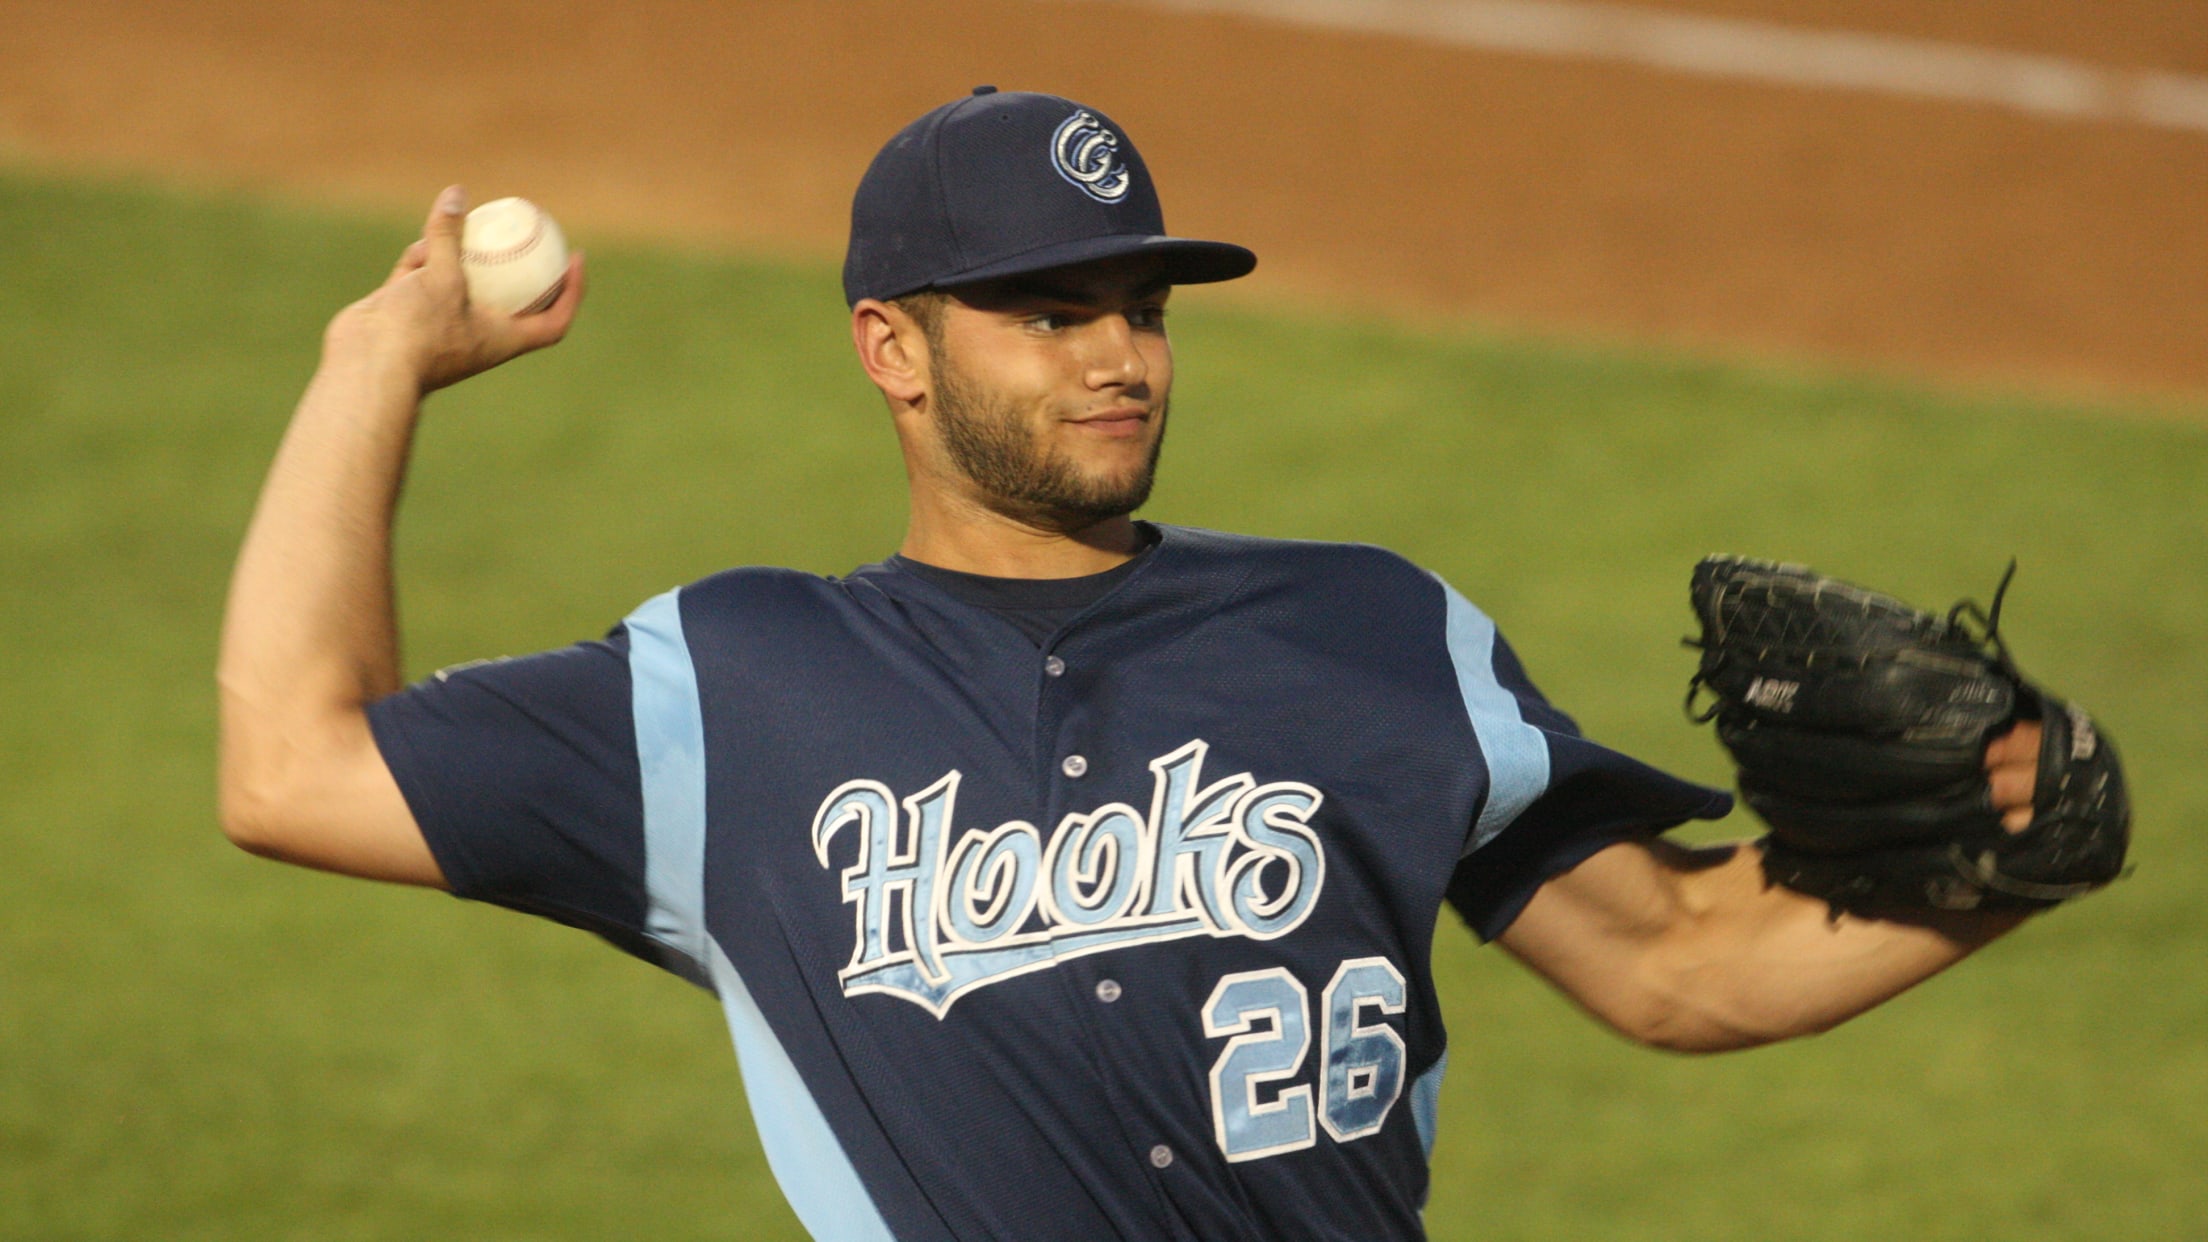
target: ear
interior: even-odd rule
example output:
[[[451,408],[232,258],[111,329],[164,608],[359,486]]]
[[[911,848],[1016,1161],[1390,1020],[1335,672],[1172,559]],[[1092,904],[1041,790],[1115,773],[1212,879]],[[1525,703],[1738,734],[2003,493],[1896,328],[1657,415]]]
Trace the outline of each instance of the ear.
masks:
[[[870,379],[893,404],[915,405],[925,397],[931,385],[930,358],[926,337],[917,321],[898,307],[872,298],[859,301],[852,310],[852,330],[854,345],[861,364]]]

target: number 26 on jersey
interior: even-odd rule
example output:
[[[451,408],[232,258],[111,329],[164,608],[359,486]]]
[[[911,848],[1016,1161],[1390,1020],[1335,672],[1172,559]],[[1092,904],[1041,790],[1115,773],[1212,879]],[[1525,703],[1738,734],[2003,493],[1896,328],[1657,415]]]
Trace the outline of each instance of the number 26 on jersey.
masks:
[[[1251,1160],[1312,1147],[1319,1125],[1337,1142],[1348,1142],[1378,1132],[1402,1091],[1406,1057],[1404,1041],[1383,1018],[1405,1012],[1405,983],[1401,972],[1384,957],[1344,960],[1321,995],[1315,1016],[1310,1010],[1307,988],[1283,966],[1222,976],[1202,1009],[1205,1036],[1229,1040],[1209,1072],[1215,1138],[1229,1162]],[[1280,1085],[1301,1078],[1313,1041],[1313,1021],[1320,1025],[1319,1101],[1310,1082]],[[1271,1102],[1260,1103],[1260,1089],[1280,1086]]]

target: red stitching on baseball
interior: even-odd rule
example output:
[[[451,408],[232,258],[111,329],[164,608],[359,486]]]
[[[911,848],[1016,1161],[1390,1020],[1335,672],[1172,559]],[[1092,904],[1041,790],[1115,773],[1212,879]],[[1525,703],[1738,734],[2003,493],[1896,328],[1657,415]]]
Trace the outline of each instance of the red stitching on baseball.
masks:
[[[506,249],[497,251],[463,250],[463,261],[471,260],[479,264],[497,264],[506,262],[526,254],[535,248],[541,240],[543,232],[543,216],[540,210],[533,219],[531,232],[525,239]]]

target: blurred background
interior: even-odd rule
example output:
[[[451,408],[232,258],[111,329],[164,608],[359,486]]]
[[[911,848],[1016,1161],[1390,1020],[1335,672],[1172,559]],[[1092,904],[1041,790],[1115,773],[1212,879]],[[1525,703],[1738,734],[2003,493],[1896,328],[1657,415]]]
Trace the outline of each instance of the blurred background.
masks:
[[[1267,261],[1238,294],[1654,340],[1866,362],[1928,374],[2200,391],[2208,385],[2208,212],[2208,19],[2191,0],[1726,0],[1630,6],[1515,0],[1182,0],[1161,4],[993,1],[915,5],[467,0],[446,4],[165,0],[41,4],[0,5],[8,68],[0,143],[43,166],[126,171],[330,204],[410,209],[450,178],[538,195],[583,232],[834,260],[857,171],[904,121],[980,81],[1095,100],[1155,153],[1175,228],[1245,238]]]
[[[2033,924],[1951,975],[1828,1037],[1740,1056],[1688,1061],[1624,1048],[1443,917],[1434,949],[1454,1041],[1429,1224],[1435,1238],[2175,1238],[2208,1231],[2208,993],[2201,891],[2208,621],[2208,15],[2190,0],[1719,0],[1618,4],[1555,0],[962,0],[933,4],[0,0],[0,807],[0,1238],[800,1237],[760,1159],[715,1005],[576,933],[441,898],[283,870],[231,851],[212,822],[213,654],[228,563],[327,316],[378,281],[444,183],[543,202],[592,256],[592,301],[568,344],[435,399],[399,531],[409,672],[596,635],[647,595],[736,562],[842,572],[895,547],[902,488],[878,400],[850,363],[836,275],[850,193],[872,152],[912,117],[981,83],[1067,94],[1108,112],[1141,144],[1176,232],[1250,244],[1257,274],[1175,299],[1181,415],[1151,517],[1270,534],[1383,542],[1439,571],[1498,618],[1546,689],[1597,736],[1715,784],[1730,780],[1717,747],[1678,718],[1687,569],[1712,549],[1800,559],[1932,605],[1988,592],[2011,554],[2023,562],[2004,625],[2027,667],[2096,710],[2125,749],[2140,804],[2136,878]]]

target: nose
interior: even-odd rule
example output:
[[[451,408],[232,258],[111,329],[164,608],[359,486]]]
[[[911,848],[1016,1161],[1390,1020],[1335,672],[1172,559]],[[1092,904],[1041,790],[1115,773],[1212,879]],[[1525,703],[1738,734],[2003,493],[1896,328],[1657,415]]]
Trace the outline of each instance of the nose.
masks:
[[[1132,389],[1141,387],[1148,378],[1149,362],[1143,353],[1134,328],[1126,316],[1121,314],[1105,314],[1093,321],[1085,335],[1084,380],[1094,390],[1113,388]]]

